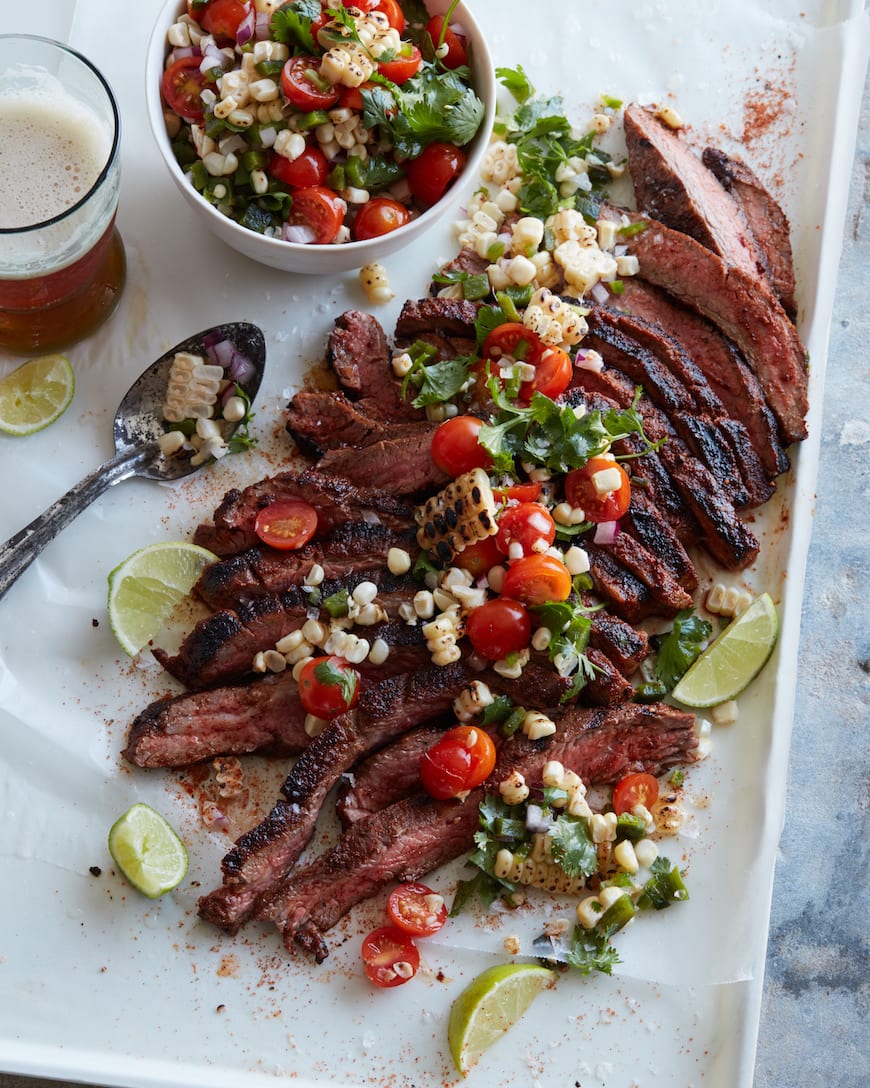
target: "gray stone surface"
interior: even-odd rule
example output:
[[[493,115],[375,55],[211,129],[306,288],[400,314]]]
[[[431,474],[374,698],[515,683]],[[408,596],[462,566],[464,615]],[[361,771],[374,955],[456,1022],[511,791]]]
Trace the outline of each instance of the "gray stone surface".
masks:
[[[827,373],[818,500],[809,559],[803,615],[796,713],[790,761],[786,819],[776,871],[754,1088],[863,1088],[870,1083],[867,917],[870,912],[868,893],[868,764],[867,725],[870,718],[870,531],[870,305],[870,84],[865,91],[851,187]],[[64,1083],[0,1073],[0,1088],[70,1088]]]
[[[870,93],[865,86],[833,321],[826,384],[818,495],[804,599],[796,713],[790,759],[786,818],[777,864],[754,1088],[856,1088],[870,1084],[868,937],[868,744],[867,727],[870,722],[870,516],[870,306]]]

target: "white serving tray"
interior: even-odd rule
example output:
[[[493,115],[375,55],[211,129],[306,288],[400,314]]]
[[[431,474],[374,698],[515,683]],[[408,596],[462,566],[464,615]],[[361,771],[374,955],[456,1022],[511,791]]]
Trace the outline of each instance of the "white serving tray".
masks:
[[[283,454],[280,409],[322,350],[333,319],[345,309],[367,305],[353,274],[329,282],[285,275],[254,265],[198,230],[159,161],[145,122],[142,62],[158,0],[112,9],[98,0],[57,1],[5,13],[3,30],[54,34],[87,54],[105,72],[120,99],[124,134],[120,225],[129,256],[129,283],[118,313],[96,337],[68,351],[77,375],[76,399],[59,424],[29,439],[0,441],[6,497],[0,509],[0,540],[11,535],[111,453],[111,419],[122,394],[147,362],[194,331],[227,320],[255,320],[266,332],[270,367],[256,407],[261,449],[172,488],[134,481],[115,487],[60,536],[0,604],[0,803],[5,887],[0,914],[0,1069],[114,1086],[261,1086],[281,1075],[297,1084],[433,1088],[458,1081],[445,1045],[445,1012],[465,982],[490,963],[508,959],[501,942],[515,925],[452,925],[424,949],[425,969],[412,984],[390,992],[370,989],[357,966],[357,939],[377,918],[378,905],[358,909],[332,933],[333,954],[322,967],[286,954],[271,927],[251,926],[235,940],[197,921],[196,897],[214,884],[227,839],[202,829],[190,776],[132,770],[118,756],[130,718],[170,685],[158,670],[137,670],[118,650],[105,619],[106,575],[121,558],[150,541],[186,538],[227,489],[275,470]],[[792,219],[799,282],[800,328],[811,357],[810,434],[759,527],[764,550],[746,584],[772,593],[780,610],[782,636],[774,659],[742,701],[739,724],[716,732],[712,757],[690,777],[693,818],[675,850],[689,867],[690,903],[638,923],[618,939],[624,962],[612,978],[562,978],[472,1073],[468,1083],[626,1088],[661,1082],[731,1088],[751,1085],[774,856],[782,822],[803,581],[816,479],[826,349],[859,103],[868,53],[868,17],[861,3],[713,2],[574,3],[479,0],[473,5],[499,65],[523,65],[539,91],[563,95],[570,116],[582,124],[600,94],[673,104],[698,137],[742,153],[778,193]],[[113,873],[104,840],[114,818],[139,798],[155,805],[177,826],[191,849],[191,873],[179,890],[155,903],[140,898]],[[447,227],[386,264],[398,298],[377,313],[389,330],[403,298],[425,294],[431,272],[455,250]],[[282,769],[250,760],[251,781],[272,798]],[[447,889],[451,872],[431,879]],[[0,375],[16,364],[0,356]]]

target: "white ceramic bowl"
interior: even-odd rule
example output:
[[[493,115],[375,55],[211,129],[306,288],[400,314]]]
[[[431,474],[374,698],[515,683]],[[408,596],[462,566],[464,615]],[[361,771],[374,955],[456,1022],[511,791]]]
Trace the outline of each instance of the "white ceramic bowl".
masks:
[[[467,149],[468,159],[462,175],[438,203],[395,231],[375,239],[331,245],[299,244],[265,236],[241,226],[221,213],[196,191],[175,159],[166,130],[159,87],[164,66],[167,30],[186,8],[184,0],[168,0],[161,10],[149,42],[146,67],[146,100],[150,126],[161,155],[172,178],[185,200],[205,226],[235,250],[258,262],[283,271],[319,275],[338,274],[377,261],[411,244],[454,207],[458,197],[465,188],[462,179],[477,178],[492,126],[496,101],[496,83],[490,54],[482,33],[464,3],[460,2],[451,20],[461,23],[470,43],[470,55],[474,88],[485,107],[484,119],[474,140]],[[443,14],[449,6],[449,0],[427,0],[426,6],[432,14]]]

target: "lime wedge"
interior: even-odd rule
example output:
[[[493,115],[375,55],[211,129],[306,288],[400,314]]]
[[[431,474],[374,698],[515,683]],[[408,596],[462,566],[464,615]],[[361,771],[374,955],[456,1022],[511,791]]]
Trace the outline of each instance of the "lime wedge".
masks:
[[[185,542],[166,542],[149,545],[133,553],[109,573],[108,611],[112,631],[128,655],[134,656],[160,631],[179,602],[189,594],[205,567],[218,557],[205,548]]]
[[[778,633],[778,619],[774,604],[769,595],[765,593],[758,597],[736,618],[728,625],[716,639],[696,660],[674,688],[672,694],[675,700],[689,707],[698,708],[712,707],[732,699],[745,689],[765,665],[775,646]]]
[[[463,1075],[478,1061],[485,1051],[515,1024],[542,990],[553,985],[557,976],[554,971],[535,964],[507,964],[489,968],[472,981],[453,1003],[448,1024],[448,1044],[457,1068]]]
[[[73,398],[75,385],[73,370],[68,360],[63,356],[54,354],[30,360],[0,380],[0,430],[11,435],[25,436],[43,429],[56,420],[66,410]]]
[[[112,825],[108,838],[108,849],[113,859],[125,877],[136,889],[149,898],[156,898],[175,888],[186,875],[188,867],[188,855],[183,843],[165,818],[147,804],[137,802]]]

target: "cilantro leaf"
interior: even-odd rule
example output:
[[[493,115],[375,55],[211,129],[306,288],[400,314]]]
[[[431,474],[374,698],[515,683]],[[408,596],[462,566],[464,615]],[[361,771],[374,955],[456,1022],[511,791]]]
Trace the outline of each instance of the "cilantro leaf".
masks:
[[[566,602],[547,602],[532,609],[541,624],[550,631],[549,656],[561,676],[574,675],[574,682],[562,701],[575,696],[594,675],[594,667],[585,654],[591,632],[591,612],[578,604]]]
[[[338,668],[328,659],[318,663],[314,669],[314,676],[323,685],[338,687],[346,706],[351,704],[358,685],[358,675],[353,668]]]
[[[598,870],[597,848],[591,838],[588,819],[567,814],[561,814],[548,832],[553,857],[569,876],[588,876]]]
[[[429,404],[440,403],[450,400],[460,392],[468,378],[471,357],[457,357],[426,366],[419,367],[415,375],[415,381],[421,377],[420,391],[412,403],[415,408],[421,408]]]
[[[672,690],[681,677],[701,653],[712,631],[710,623],[695,614],[692,609],[680,611],[674,621],[672,630],[658,640],[658,651],[654,673],[668,691]]]
[[[276,41],[301,48],[303,52],[313,55],[318,51],[311,30],[312,24],[322,15],[319,0],[293,0],[293,2],[284,4],[273,13],[270,22],[270,34]]]
[[[621,962],[620,957],[605,935],[598,933],[596,929],[586,930],[584,926],[577,924],[574,929],[569,947],[565,957],[568,964],[580,970],[583,975],[588,975],[597,970],[603,973],[612,974],[613,966]]]
[[[497,67],[495,71],[498,79],[520,104],[525,103],[534,94],[534,90],[521,64],[517,64],[515,69],[504,67]]]

